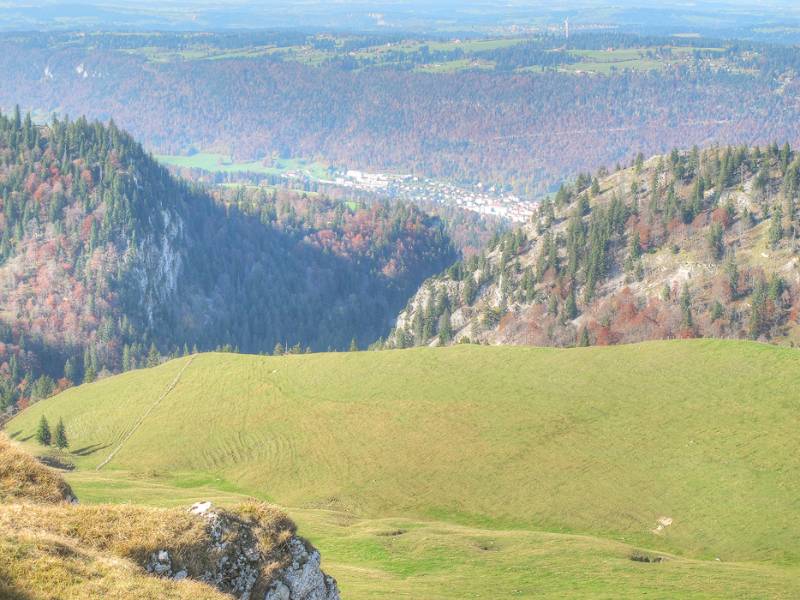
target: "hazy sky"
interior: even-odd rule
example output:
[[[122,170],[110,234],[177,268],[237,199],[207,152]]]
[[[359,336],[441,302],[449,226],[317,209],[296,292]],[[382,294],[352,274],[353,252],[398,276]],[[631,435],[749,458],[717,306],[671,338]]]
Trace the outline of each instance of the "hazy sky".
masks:
[[[705,31],[737,30],[767,24],[797,26],[800,19],[800,0],[719,0],[654,2],[645,0],[569,0],[565,2],[534,0],[508,0],[504,2],[480,0],[206,0],[0,0],[0,29],[104,29],[225,29],[229,28],[318,27],[357,29],[476,29],[517,25],[534,27],[558,21],[568,16],[576,23],[599,23],[631,28],[695,29]]]

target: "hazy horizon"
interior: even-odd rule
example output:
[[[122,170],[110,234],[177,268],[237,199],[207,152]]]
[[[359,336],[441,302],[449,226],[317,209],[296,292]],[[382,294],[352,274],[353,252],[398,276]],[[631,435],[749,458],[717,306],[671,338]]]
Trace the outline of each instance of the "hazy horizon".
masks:
[[[204,0],[181,0],[122,2],[111,0],[80,0],[72,2],[48,1],[38,2],[22,1],[0,2],[0,30],[181,30],[185,31],[284,28],[383,31],[493,32],[517,28],[535,30],[544,29],[568,18],[578,27],[606,27],[642,33],[696,33],[702,35],[744,35],[748,37],[793,36],[800,34],[800,5],[786,0],[759,2],[728,0],[689,3],[672,1],[652,5],[639,1],[575,0],[554,6],[548,2],[522,0],[499,6],[493,2],[444,0],[436,2],[376,0],[341,0],[337,2],[272,0],[265,2],[238,0],[215,2]]]

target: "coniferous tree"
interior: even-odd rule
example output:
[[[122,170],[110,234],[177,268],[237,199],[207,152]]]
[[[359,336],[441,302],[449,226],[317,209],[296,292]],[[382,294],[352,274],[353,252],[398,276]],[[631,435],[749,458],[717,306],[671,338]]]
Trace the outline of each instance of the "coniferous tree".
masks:
[[[693,328],[693,319],[691,307],[691,297],[688,285],[688,282],[685,282],[683,288],[680,299],[680,304],[683,316],[683,326],[687,328]]]
[[[766,303],[767,295],[764,283],[759,277],[754,283],[751,299],[751,311],[749,325],[749,334],[752,339],[757,339],[764,331],[766,319]]]
[[[713,223],[710,227],[707,236],[707,240],[710,252],[714,260],[719,260],[724,255],[724,232],[721,223]]]
[[[712,306],[711,314],[711,318],[712,322],[718,320],[724,316],[724,308],[721,303],[717,299]]]
[[[565,316],[568,320],[572,320],[576,318],[578,313],[576,302],[574,287],[571,287],[566,299],[564,309]]]
[[[474,299],[475,289],[474,279],[471,272],[464,281],[462,289],[461,297],[463,305],[470,305]]]
[[[71,357],[66,360],[64,367],[64,377],[73,383],[78,383],[78,370],[75,364],[75,360]]]
[[[64,423],[62,418],[59,418],[55,434],[55,443],[56,447],[62,450],[66,449],[69,445]]]
[[[84,370],[83,383],[89,383],[95,381],[97,375],[94,364],[90,357],[91,355],[88,348],[84,354]]]
[[[739,275],[737,264],[734,255],[731,251],[725,268],[725,272],[730,290],[731,298],[735,300],[738,295]]]
[[[642,256],[642,251],[639,231],[636,229],[631,237],[629,252],[629,256],[635,260]]]
[[[451,315],[449,309],[445,308],[439,319],[439,339],[441,344],[444,345],[448,344],[452,339],[453,332],[451,322]]]
[[[147,363],[147,367],[152,367],[157,366],[160,362],[160,356],[158,350],[155,345],[155,343],[152,343],[148,352]]]
[[[778,244],[783,236],[782,211],[780,206],[776,206],[772,214],[770,225],[768,232],[768,241],[772,247]]]
[[[46,418],[43,414],[39,422],[36,433],[36,438],[39,443],[44,446],[50,446],[52,441],[51,431],[48,423]]]

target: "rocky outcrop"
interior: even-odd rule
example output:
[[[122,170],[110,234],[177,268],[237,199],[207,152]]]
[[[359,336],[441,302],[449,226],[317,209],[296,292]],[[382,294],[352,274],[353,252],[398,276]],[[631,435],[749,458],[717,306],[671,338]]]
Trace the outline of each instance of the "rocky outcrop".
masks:
[[[294,537],[288,542],[291,554],[291,564],[280,571],[266,596],[265,600],[339,600],[339,594],[336,581],[321,570],[320,564],[321,558],[319,552],[315,549],[311,548],[300,538]]]
[[[265,544],[263,535],[259,535],[258,525],[228,511],[215,510],[210,502],[201,502],[193,505],[188,512],[205,520],[208,544],[204,566],[191,568],[177,566],[168,549],[161,549],[151,554],[145,568],[149,573],[178,580],[188,577],[205,582],[241,600],[253,600],[257,598],[268,600],[340,600],[336,581],[321,570],[321,558],[319,552],[302,539],[287,530],[285,539],[275,539]]]

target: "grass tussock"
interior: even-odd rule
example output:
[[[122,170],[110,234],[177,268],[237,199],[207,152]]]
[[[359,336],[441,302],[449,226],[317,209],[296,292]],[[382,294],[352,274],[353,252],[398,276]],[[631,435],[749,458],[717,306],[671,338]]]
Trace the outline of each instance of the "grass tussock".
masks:
[[[0,506],[0,530],[19,533],[36,532],[41,536],[65,539],[71,543],[110,555],[130,560],[139,565],[144,565],[152,554],[161,550],[168,550],[176,569],[186,569],[190,577],[197,577],[213,567],[211,563],[215,558],[206,520],[183,509],[164,509],[131,505],[74,505],[60,506],[11,504]],[[228,548],[233,548],[240,544],[243,536],[255,536],[262,556],[269,557],[267,575],[284,564],[286,543],[296,531],[295,525],[284,513],[269,505],[252,503],[233,510],[220,512],[238,526],[230,527],[225,539]]]
[[[71,500],[73,496],[71,489],[58,472],[44,465],[28,454],[14,446],[5,435],[0,434],[0,502],[62,503]]]
[[[205,523],[185,511],[177,509],[158,509],[131,505],[57,506],[41,506],[9,505],[0,507],[0,529],[11,531],[37,531],[46,535],[69,539],[75,543],[106,553],[132,560],[138,564],[144,564],[152,553],[165,548],[182,564],[192,564],[201,569],[205,566],[203,555],[206,545]]]
[[[258,502],[246,502],[231,510],[224,513],[227,517],[240,523],[244,527],[233,530],[239,532],[234,535],[253,535],[263,558],[258,581],[253,591],[254,597],[263,597],[279,570],[287,566],[290,559],[288,542],[296,534],[296,525],[287,515],[275,507],[270,505]]]
[[[143,598],[154,598],[176,600],[223,600],[231,598],[207,585],[189,580],[177,582],[157,578],[147,575],[133,562],[88,549],[70,540],[46,536],[37,531],[17,532],[3,531],[0,535],[0,598],[11,600],[102,600],[110,598],[117,600],[139,600]]]

